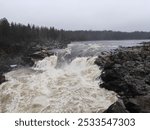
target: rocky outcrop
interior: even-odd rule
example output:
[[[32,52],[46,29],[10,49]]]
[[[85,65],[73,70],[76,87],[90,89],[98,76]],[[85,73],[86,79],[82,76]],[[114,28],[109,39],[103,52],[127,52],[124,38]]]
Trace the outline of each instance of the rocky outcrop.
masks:
[[[0,76],[0,84],[6,81],[5,78],[5,76],[1,75]]]
[[[35,61],[38,60],[40,60],[48,56],[50,56],[54,54],[54,53],[50,51],[53,49],[59,49],[64,48],[71,42],[67,41],[45,41],[23,42],[23,41],[20,43],[16,43],[8,45],[9,44],[0,43],[0,74],[2,74],[12,70],[13,68],[12,69],[11,65],[16,65],[17,67],[26,66],[33,66]]]
[[[29,54],[29,57],[40,60],[46,57],[53,55],[54,53],[51,52],[45,49],[42,49],[42,50],[35,52],[31,54]]]
[[[33,65],[36,60],[41,60],[45,58],[46,57],[48,57],[55,54],[50,50],[48,49],[50,48],[40,46],[36,46],[36,47],[31,48],[26,55],[22,58],[25,63],[31,66]]]
[[[103,112],[105,113],[128,113],[128,111],[127,111],[125,106],[122,100],[119,99],[118,101],[111,105],[108,109]]]
[[[103,87],[109,90],[113,90],[114,91],[120,95],[123,101],[125,108],[124,106],[125,111],[134,112],[150,112],[150,104],[148,100],[149,98],[150,100],[150,43],[143,44],[145,45],[134,47],[122,48],[116,51],[112,52],[108,55],[102,58],[100,55],[98,59],[97,59],[95,63],[101,67],[102,69],[103,67],[103,72],[101,76],[102,81],[103,79],[103,84],[99,87]],[[110,108],[113,112],[115,106],[116,110],[117,110],[116,106],[119,107],[118,103],[114,103],[108,110],[110,111]]]

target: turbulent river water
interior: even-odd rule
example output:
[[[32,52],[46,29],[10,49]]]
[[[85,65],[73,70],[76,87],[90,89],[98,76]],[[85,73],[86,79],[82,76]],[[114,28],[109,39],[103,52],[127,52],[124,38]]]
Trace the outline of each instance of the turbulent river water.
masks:
[[[108,108],[112,104],[117,100],[117,95],[113,92],[99,87],[99,84],[102,82],[99,78],[101,71],[98,66],[94,64],[95,58],[100,55],[102,51],[108,51],[116,48],[121,45],[122,46],[133,46],[143,41],[131,40],[133,41],[100,41],[78,42],[70,43],[66,49],[57,50],[53,50],[57,54],[52,56],[44,58],[44,59],[35,63],[34,67],[28,68],[22,68],[9,72],[5,74],[6,78],[8,81],[0,85],[1,99],[0,106],[1,112],[70,112],[102,112]]]

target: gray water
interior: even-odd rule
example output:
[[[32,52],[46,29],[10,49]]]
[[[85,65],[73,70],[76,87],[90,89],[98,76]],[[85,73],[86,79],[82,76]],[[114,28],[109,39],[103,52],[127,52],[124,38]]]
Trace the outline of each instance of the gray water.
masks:
[[[78,42],[72,42],[72,43],[68,45],[69,50],[70,49],[72,57],[73,56],[79,57],[86,56],[97,56],[101,54],[101,52],[106,51],[110,51],[115,49],[119,47],[127,47],[136,46],[140,46],[140,44],[138,43],[146,42],[150,41],[150,40],[106,40],[104,41],[94,41]]]
[[[101,55],[102,52],[107,52],[112,51],[120,47],[129,47],[134,46],[138,46],[142,45],[138,43],[141,43],[146,42],[150,41],[150,40],[107,40],[103,41],[91,41],[77,42],[73,42],[66,47],[68,48],[62,49],[57,49],[53,51],[57,53],[58,53],[59,65],[60,66],[67,62],[69,62],[73,60],[74,58],[79,57],[92,57],[96,56]]]
[[[103,51],[108,51],[116,48],[121,45],[122,46],[132,46],[143,41],[137,41],[104,41],[74,42],[68,45],[67,49],[54,50],[57,55],[47,57],[40,61],[36,62],[34,67],[28,68],[22,68],[9,72],[5,74],[7,82],[0,85],[1,97],[0,107],[1,112],[102,112],[108,108],[112,104],[117,100],[117,94],[111,91],[98,87],[102,82],[99,78],[101,71],[98,66],[94,64],[95,58]],[[70,62],[65,62],[66,58]]]

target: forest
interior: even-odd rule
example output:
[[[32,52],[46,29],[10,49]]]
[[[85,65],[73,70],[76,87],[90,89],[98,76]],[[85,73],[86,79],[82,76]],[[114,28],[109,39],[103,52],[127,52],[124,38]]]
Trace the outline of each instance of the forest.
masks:
[[[27,24],[29,25],[17,24],[12,22],[10,24],[6,18],[2,18],[1,20],[0,18],[0,46],[1,48],[11,46],[17,46],[25,48],[31,48],[29,47],[36,45],[34,44],[38,44],[42,45],[46,43],[52,45],[52,43],[56,43],[55,42],[64,44],[68,43],[72,41],[82,41],[101,40],[119,40],[138,39],[150,39],[150,32],[138,32],[140,31],[133,32],[129,32],[111,31],[112,30],[106,31],[107,30],[101,31],[84,30],[72,31],[66,30],[66,31],[62,29],[60,30],[56,29],[53,27],[47,28],[49,27],[40,27],[33,25]]]

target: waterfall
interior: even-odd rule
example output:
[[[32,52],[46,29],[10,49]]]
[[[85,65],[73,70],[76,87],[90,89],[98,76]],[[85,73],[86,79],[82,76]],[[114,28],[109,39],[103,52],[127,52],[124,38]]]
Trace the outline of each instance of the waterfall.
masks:
[[[106,109],[113,103],[117,100],[116,94],[114,92],[110,91],[104,89],[99,87],[100,80],[97,78],[101,75],[101,71],[98,66],[94,64],[95,58],[97,57],[78,57],[73,60],[69,63],[67,63],[59,68],[57,68],[58,56],[54,56],[48,57],[42,60],[37,62],[34,67],[15,70],[5,74],[6,78],[9,81],[1,84],[2,112],[102,112]]]

